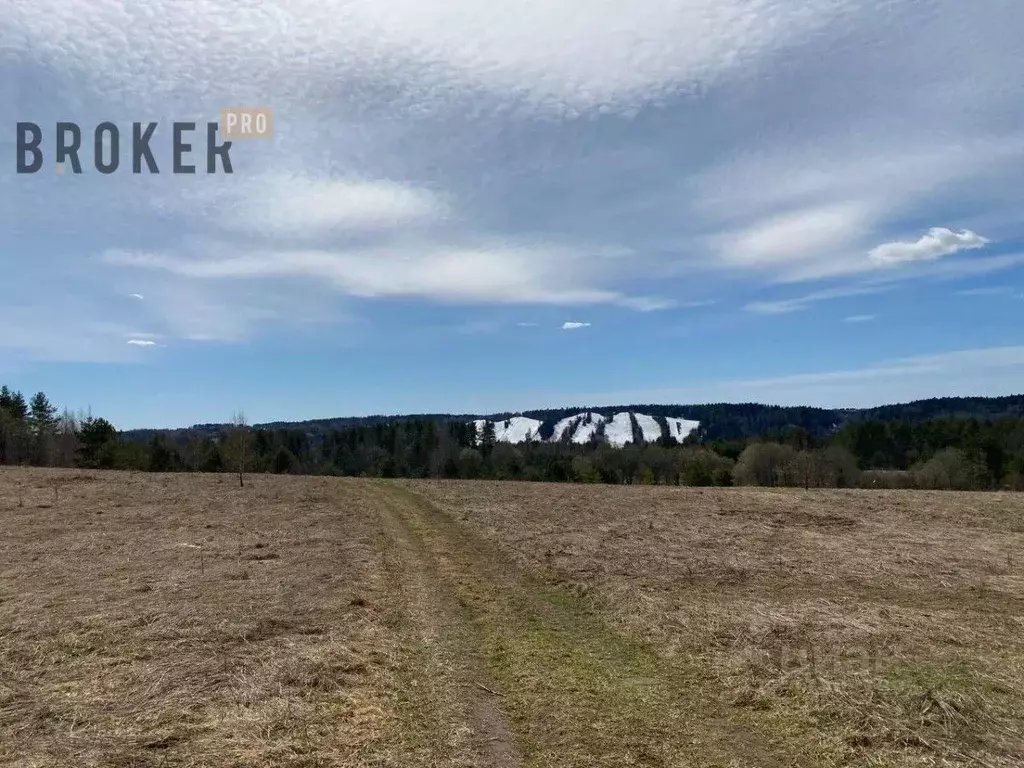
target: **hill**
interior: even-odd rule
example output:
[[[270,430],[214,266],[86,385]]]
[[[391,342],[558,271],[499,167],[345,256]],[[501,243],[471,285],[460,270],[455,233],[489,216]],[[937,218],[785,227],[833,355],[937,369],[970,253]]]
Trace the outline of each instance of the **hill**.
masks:
[[[691,434],[704,440],[737,440],[777,433],[792,428],[804,430],[814,437],[823,438],[850,424],[863,421],[904,422],[912,424],[943,418],[971,418],[986,420],[1008,417],[1024,418],[1024,394],[998,397],[944,397],[859,409],[832,409],[804,406],[780,406],[757,403],[665,404],[631,404],[611,406],[579,406],[486,414],[443,414],[373,415],[357,417],[339,417],[293,422],[281,421],[256,424],[256,428],[298,430],[312,436],[322,435],[333,430],[417,420],[475,422],[479,432],[485,422],[494,423],[497,442],[521,442],[528,434],[539,441],[585,443],[596,433],[603,432],[609,443],[620,445],[633,442],[655,442],[659,434],[681,440]],[[194,436],[213,436],[224,428],[224,424],[200,424],[187,429],[144,429],[127,431],[122,434],[130,440],[147,441],[157,434],[172,436],[188,433]]]

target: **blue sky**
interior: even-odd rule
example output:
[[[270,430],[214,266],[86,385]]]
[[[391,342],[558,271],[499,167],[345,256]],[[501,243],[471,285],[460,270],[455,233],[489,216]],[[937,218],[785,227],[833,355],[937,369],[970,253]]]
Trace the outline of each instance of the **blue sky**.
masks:
[[[240,408],[254,421],[378,413],[502,411],[567,405],[738,400],[835,406],[864,405],[951,394],[1006,394],[1024,391],[1024,221],[1024,5],[1006,0],[974,4],[944,0],[604,0],[581,6],[574,0],[217,1],[137,0],[14,0],[0,31],[0,101],[4,113],[0,175],[0,381],[107,417],[123,428],[223,421]],[[272,107],[275,137],[233,143],[234,175],[170,175],[170,121],[212,121],[228,106]],[[75,120],[87,134],[104,119],[118,123],[126,142],[133,121],[161,121],[152,144],[161,175],[132,175],[125,145],[119,172],[103,177],[85,150],[83,174],[55,173],[55,121]],[[44,128],[44,168],[35,175],[15,175],[15,122],[28,120]],[[193,159],[203,170],[204,135],[195,133]]]

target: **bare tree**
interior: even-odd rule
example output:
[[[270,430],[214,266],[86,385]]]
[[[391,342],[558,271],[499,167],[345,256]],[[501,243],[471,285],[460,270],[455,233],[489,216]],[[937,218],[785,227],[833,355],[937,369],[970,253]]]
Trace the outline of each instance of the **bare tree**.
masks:
[[[240,487],[244,487],[244,476],[250,451],[250,444],[251,436],[248,424],[243,411],[239,411],[233,415],[227,436],[227,451],[228,455],[235,465],[238,475]]]

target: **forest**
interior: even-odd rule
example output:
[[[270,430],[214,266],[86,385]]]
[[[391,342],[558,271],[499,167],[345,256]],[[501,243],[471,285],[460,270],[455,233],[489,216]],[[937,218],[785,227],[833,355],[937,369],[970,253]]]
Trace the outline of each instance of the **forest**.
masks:
[[[118,469],[159,472],[228,472],[237,474],[280,473],[380,477],[488,478],[525,481],[689,485],[751,485],[821,487],[894,487],[975,490],[1024,490],[1024,416],[1020,414],[1023,397],[948,399],[875,409],[865,412],[782,408],[748,404],[693,407],[686,415],[712,419],[681,444],[666,435],[656,443],[617,448],[604,443],[600,434],[588,444],[529,442],[513,445],[496,441],[490,424],[479,435],[467,416],[375,417],[310,428],[310,424],[249,425],[239,413],[230,423],[183,430],[119,432],[108,420],[85,413],[59,412],[42,391],[29,398],[5,386],[0,389],[0,464]],[[677,416],[679,406],[634,406],[663,420],[667,411]],[[533,412],[550,424],[574,409]]]

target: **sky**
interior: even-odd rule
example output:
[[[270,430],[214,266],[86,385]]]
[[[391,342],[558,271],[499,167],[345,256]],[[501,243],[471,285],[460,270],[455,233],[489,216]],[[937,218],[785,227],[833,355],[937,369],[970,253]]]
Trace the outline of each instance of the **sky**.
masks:
[[[579,405],[748,401],[847,408],[947,395],[998,395],[1024,392],[1024,36],[1024,5],[1017,0],[593,0],[137,0],[7,0],[0,40],[0,382],[109,419],[121,429],[227,421],[239,409],[253,422],[384,413],[487,413]],[[273,136],[235,140],[229,149],[233,173],[206,173],[206,123],[239,106],[273,109]],[[56,170],[56,121],[83,129],[82,174]],[[34,174],[16,174],[18,122],[39,124],[44,165]],[[119,126],[119,169],[104,175],[93,165],[94,130],[106,120]],[[159,174],[131,173],[132,123],[159,123],[150,143]],[[198,123],[188,138],[195,175],[172,174],[173,122]]]

